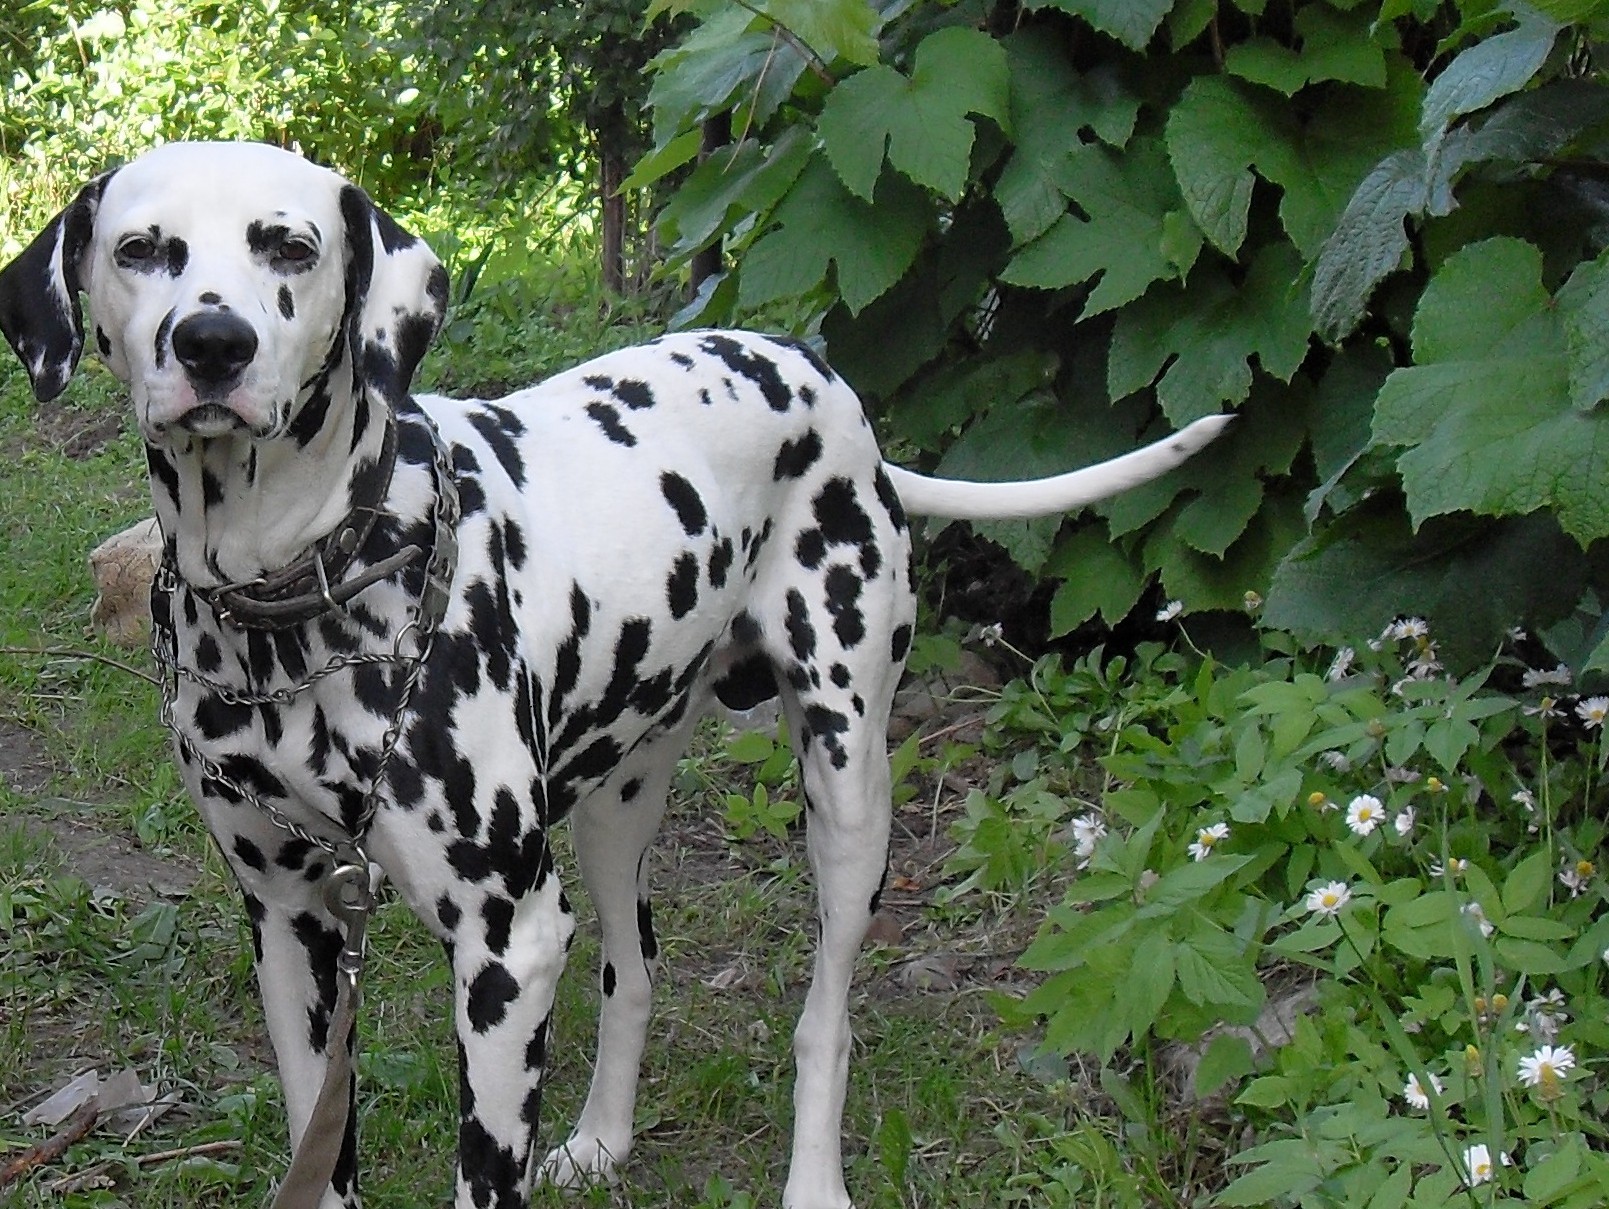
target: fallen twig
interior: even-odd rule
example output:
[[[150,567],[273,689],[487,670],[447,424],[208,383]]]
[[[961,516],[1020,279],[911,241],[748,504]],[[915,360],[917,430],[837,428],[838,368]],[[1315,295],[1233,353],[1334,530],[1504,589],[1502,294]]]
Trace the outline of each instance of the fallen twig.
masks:
[[[92,1099],[76,1111],[57,1132],[44,1141],[29,1148],[0,1168],[0,1190],[19,1180],[34,1168],[50,1163],[61,1157],[72,1145],[87,1135],[93,1128],[99,1116],[99,1104]]]
[[[119,660],[89,650],[61,647],[46,647],[12,646],[0,646],[0,654],[17,656],[21,655],[60,658],[79,659],[102,663],[135,676],[159,688],[159,678]]]
[[[56,1180],[46,1189],[53,1193],[64,1193],[80,1190],[118,1164],[128,1161],[142,1168],[178,1159],[237,1151],[244,1145],[239,1139],[228,1139],[151,1153],[139,1156],[126,1156],[119,1159],[102,1161],[76,1174]]]

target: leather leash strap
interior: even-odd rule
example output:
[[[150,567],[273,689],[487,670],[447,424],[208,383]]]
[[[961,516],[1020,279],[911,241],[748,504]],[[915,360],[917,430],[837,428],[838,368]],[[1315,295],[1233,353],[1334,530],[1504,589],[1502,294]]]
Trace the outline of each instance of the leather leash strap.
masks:
[[[360,979],[366,923],[374,905],[367,866],[350,863],[333,870],[325,887],[326,906],[347,925],[345,941],[337,962],[337,999],[326,1037],[326,1073],[313,1111],[295,1151],[292,1163],[273,1201],[271,1209],[317,1209],[332,1180],[345,1141],[348,1112],[357,1110],[351,1094],[352,1063],[356,1045],[354,1024],[361,997]]]

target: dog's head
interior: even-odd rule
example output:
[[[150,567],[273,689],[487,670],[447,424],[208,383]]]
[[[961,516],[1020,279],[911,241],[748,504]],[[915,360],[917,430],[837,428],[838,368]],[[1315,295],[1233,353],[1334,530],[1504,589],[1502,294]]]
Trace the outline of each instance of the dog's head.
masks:
[[[258,144],[178,143],[160,148],[91,181],[17,259],[0,271],[0,329],[27,368],[37,397],[46,401],[62,391],[78,363],[87,334],[77,295],[86,296],[89,338],[106,364],[130,389],[141,434],[154,444],[239,433],[264,440],[298,432],[297,415],[312,401],[345,387],[325,380],[348,361],[358,382],[395,407],[406,394],[415,369],[446,312],[447,276],[435,256],[343,178],[282,149]]]

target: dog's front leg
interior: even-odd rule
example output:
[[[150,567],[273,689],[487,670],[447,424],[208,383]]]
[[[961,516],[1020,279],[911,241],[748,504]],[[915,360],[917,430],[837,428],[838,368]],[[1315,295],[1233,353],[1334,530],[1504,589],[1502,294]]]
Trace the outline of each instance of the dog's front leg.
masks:
[[[545,870],[537,886],[514,898],[495,880],[479,886],[463,885],[453,893],[454,910],[440,913],[453,920],[447,945],[455,973],[455,1020],[460,1052],[460,1134],[455,1209],[525,1209],[534,1172],[538,1123],[550,1012],[574,922],[555,875]]]
[[[275,1051],[284,1094],[293,1153],[299,1150],[323,1082],[330,1044],[343,1043],[329,1034],[336,1003],[337,958],[344,942],[341,927],[324,905],[318,884],[276,862],[265,860],[263,871],[240,859],[241,848],[252,858],[261,852],[251,841],[237,837],[231,858],[241,882],[252,927],[257,971],[268,1029]],[[357,1185],[356,1124],[352,1111],[353,1080],[348,1079],[345,1133],[330,1185],[318,1203],[318,1209],[357,1209],[360,1203]],[[288,864],[296,862],[288,844],[277,855]]]

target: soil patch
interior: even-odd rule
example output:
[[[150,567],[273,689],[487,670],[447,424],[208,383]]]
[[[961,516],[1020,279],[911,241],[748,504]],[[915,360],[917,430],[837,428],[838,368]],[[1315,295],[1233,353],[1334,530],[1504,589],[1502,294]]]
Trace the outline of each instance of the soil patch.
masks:
[[[58,400],[39,405],[36,430],[42,444],[75,460],[82,460],[93,456],[122,436],[125,430],[125,417],[121,410],[86,410]]]
[[[32,731],[4,718],[0,718],[0,782],[22,797],[37,795],[45,789],[55,771],[53,763],[46,753],[43,745]]]

